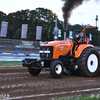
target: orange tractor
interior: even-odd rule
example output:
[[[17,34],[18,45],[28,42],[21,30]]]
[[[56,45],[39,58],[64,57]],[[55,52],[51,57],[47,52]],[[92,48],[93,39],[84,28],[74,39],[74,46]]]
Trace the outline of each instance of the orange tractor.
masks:
[[[94,47],[93,45],[89,44],[88,43],[88,37],[86,40],[85,31],[88,28],[97,28],[95,27],[86,27],[82,30],[84,31],[75,31],[73,35],[73,39],[68,38],[66,41],[60,41],[46,42],[40,46],[40,59],[31,59],[27,58],[23,60],[23,64],[21,64],[25,67],[28,67],[28,70],[30,74],[34,76],[38,75],[41,71],[43,69],[48,69],[49,67],[51,75],[56,78],[60,78],[63,74],[70,74],[74,73],[82,76],[93,77],[98,75],[100,71],[100,66],[99,61],[100,63],[99,53]]]

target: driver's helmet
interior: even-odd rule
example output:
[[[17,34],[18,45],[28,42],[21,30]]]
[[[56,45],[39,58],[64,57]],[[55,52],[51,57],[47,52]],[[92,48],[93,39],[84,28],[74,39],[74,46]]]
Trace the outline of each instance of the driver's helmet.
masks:
[[[81,36],[80,37],[80,33],[76,33],[78,34],[75,34],[75,38],[78,40],[79,40]]]
[[[76,30],[74,33],[74,39],[80,40],[81,36],[81,31],[80,30]]]

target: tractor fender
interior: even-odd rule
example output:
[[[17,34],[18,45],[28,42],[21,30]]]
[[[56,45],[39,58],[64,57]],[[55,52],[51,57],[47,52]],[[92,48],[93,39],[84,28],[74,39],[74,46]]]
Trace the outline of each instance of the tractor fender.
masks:
[[[91,47],[93,48],[95,46],[88,44],[81,44],[78,48],[75,54],[75,58],[77,58],[81,55],[82,51],[86,48]]]

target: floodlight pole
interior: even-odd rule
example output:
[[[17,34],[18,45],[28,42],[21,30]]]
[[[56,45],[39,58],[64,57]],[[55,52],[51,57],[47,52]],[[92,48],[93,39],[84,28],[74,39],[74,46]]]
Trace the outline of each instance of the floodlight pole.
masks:
[[[97,27],[98,15],[96,15],[96,20],[95,18],[96,22],[96,27]]]
[[[57,15],[56,18],[54,30],[54,39],[55,41],[59,38],[58,37],[57,34],[58,36],[58,32],[57,21]]]

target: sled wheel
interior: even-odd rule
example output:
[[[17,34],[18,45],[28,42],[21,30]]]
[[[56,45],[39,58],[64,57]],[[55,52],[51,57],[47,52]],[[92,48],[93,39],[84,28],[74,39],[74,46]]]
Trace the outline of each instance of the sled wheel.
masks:
[[[78,74],[82,76],[94,77],[98,75],[100,71],[100,66],[99,61],[100,63],[99,52],[94,48],[86,48],[82,53],[78,59],[77,58],[78,67],[79,65]]]
[[[28,69],[29,73],[33,76],[37,76],[41,71],[41,69],[34,69],[30,67],[28,67]]]
[[[63,72],[63,65],[61,61],[57,60],[56,60],[52,62],[50,66],[50,71],[51,75],[55,78],[60,78],[62,76]]]

